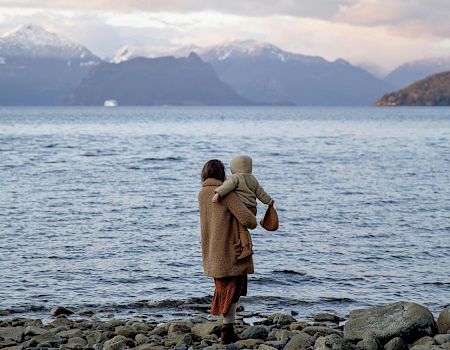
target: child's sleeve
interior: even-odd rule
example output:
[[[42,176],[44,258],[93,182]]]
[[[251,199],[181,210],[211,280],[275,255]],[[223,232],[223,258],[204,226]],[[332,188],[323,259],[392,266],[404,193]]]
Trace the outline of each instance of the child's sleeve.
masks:
[[[223,184],[215,189],[215,192],[219,194],[221,198],[225,197],[227,194],[235,190],[238,184],[238,177],[236,176],[231,175],[231,176],[227,178]]]
[[[257,197],[261,202],[265,204],[269,204],[272,200],[272,198],[268,195],[260,184],[256,181],[256,186],[255,193]]]

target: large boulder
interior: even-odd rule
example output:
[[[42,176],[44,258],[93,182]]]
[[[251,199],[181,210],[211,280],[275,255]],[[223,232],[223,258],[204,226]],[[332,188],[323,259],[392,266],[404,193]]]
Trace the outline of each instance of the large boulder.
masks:
[[[437,321],[437,325],[439,333],[443,334],[447,333],[450,329],[450,306],[444,308],[439,315]]]
[[[18,326],[20,327],[0,327],[0,337],[7,341],[13,341],[19,344],[22,340],[24,335],[24,327]]]
[[[240,336],[244,339],[260,339],[264,340],[268,337],[268,332],[266,328],[262,326],[251,326],[242,332]]]
[[[285,346],[283,350],[295,350],[304,348],[308,348],[313,346],[315,342],[315,338],[307,333],[301,332],[292,337],[289,341]]]
[[[296,321],[290,314],[279,313],[275,313],[267,316],[268,321],[273,324],[282,325],[287,325],[292,323]]]
[[[398,337],[392,338],[389,342],[384,345],[384,350],[405,350],[407,349],[407,345],[402,338]]]
[[[352,311],[349,318],[344,327],[344,338],[351,341],[357,341],[362,340],[369,336],[375,336],[383,345],[391,339],[395,337],[400,337],[411,342],[425,335],[433,335],[436,331],[436,325],[432,313],[426,308],[418,304],[407,302],[399,302],[385,306]]]
[[[221,324],[217,322],[201,322],[203,323],[198,323],[193,326],[192,330],[191,330],[194,335],[202,339],[212,334],[216,334],[216,335],[220,334]]]

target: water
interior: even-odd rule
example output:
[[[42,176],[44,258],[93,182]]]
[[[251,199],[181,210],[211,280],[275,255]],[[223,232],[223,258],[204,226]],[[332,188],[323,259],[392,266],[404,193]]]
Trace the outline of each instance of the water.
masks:
[[[249,278],[249,297],[243,302],[247,309],[268,312],[281,310],[299,312],[299,318],[308,317],[318,311],[332,311],[344,315],[354,308],[403,300],[415,301],[426,305],[435,313],[448,303],[450,280],[448,272],[450,219],[450,108],[197,108],[113,108],[1,108],[0,114],[0,308],[39,313],[54,305],[85,306],[142,313],[151,310],[135,309],[137,300],[154,302],[207,296],[213,292],[212,279],[202,276],[197,195],[200,188],[199,175],[205,160],[218,157],[228,164],[234,154],[246,153],[254,158],[254,173],[265,188],[275,199],[281,220],[280,230],[272,233],[257,229],[253,232],[256,273]],[[265,207],[260,205],[259,218]]]

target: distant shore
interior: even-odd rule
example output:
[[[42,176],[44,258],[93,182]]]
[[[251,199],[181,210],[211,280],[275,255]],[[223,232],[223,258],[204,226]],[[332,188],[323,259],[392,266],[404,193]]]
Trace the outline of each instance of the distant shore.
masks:
[[[436,320],[428,309],[415,303],[400,302],[379,307],[351,311],[348,319],[329,313],[318,313],[312,321],[297,320],[290,314],[283,313],[267,314],[242,311],[238,313],[235,329],[243,339],[226,347],[230,349],[292,350],[299,349],[330,350],[404,350],[408,349],[421,350],[441,350],[450,349],[450,305],[443,309]],[[0,348],[9,350],[34,349],[93,349],[116,350],[130,348],[145,350],[151,349],[162,350],[171,348],[179,350],[198,349],[219,349],[224,347],[219,340],[221,324],[220,318],[211,318],[205,309],[203,315],[162,322],[149,318],[116,319],[100,320],[94,309],[84,308],[76,311],[63,307],[55,307],[50,312],[51,321],[47,322],[37,318],[12,317],[0,320]]]

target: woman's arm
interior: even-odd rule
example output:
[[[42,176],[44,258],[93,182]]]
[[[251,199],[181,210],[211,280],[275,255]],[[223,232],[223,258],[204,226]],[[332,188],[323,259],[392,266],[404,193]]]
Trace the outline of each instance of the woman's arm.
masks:
[[[224,197],[221,203],[226,206],[233,216],[243,225],[250,229],[256,228],[257,224],[256,218],[254,214],[245,206],[234,192],[233,192]]]

